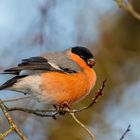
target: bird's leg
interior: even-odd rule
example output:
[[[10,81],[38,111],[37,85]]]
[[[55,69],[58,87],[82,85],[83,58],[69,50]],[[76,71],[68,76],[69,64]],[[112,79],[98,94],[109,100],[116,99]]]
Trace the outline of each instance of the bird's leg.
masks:
[[[57,104],[53,105],[55,109],[59,112],[60,115],[62,115],[66,114],[66,111],[63,109],[66,108],[71,109],[71,104],[69,102],[65,101],[63,103],[59,104]]]
[[[57,111],[61,110],[62,108],[63,107],[59,104],[54,104],[53,106],[56,110]]]
[[[66,111],[62,110],[64,109],[64,105],[63,107],[62,104],[57,104],[53,105],[53,106],[60,115],[62,115],[66,114]]]
[[[71,109],[72,108],[71,104],[67,101],[64,101],[62,105],[64,109],[65,108]]]

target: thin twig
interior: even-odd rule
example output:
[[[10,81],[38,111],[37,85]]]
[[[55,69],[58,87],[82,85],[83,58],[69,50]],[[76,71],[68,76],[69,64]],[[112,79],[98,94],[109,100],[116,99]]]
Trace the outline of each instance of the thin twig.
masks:
[[[139,20],[140,20],[140,14],[137,12],[135,10],[133,6],[130,1],[131,0],[127,0],[127,2],[124,0],[115,0],[117,4],[120,8],[122,8],[127,11],[134,17]]]
[[[2,100],[0,98],[0,107],[2,110],[10,126],[10,127],[7,131],[2,134],[0,134],[0,139],[2,140],[3,139],[8,135],[14,131],[16,132],[19,137],[23,140],[27,140],[27,139],[16,125],[14,121],[8,111],[6,106],[4,104]]]
[[[3,100],[4,103],[8,102],[12,102],[19,101],[24,99],[28,99],[32,96],[28,95],[30,96],[25,96],[16,98]]]
[[[8,130],[3,133],[0,134],[0,140],[4,140],[4,138],[13,132],[13,129],[9,128]]]
[[[76,118],[75,113],[71,112],[70,113],[70,114],[75,121],[88,133],[92,140],[96,140],[95,136],[85,125]]]
[[[92,102],[87,106],[80,109],[74,110],[74,113],[77,113],[85,110],[91,107],[92,105],[92,108],[94,104],[96,104],[99,98],[100,97],[104,95],[103,90],[105,88],[105,84],[107,80],[104,80],[101,87],[96,93],[94,98],[92,98]]]
[[[21,111],[32,114],[42,117],[53,117],[54,119],[54,115],[55,117],[58,113],[58,111],[53,109],[49,110],[37,110],[36,108],[36,110],[24,108],[17,107],[13,107],[11,108],[7,107],[7,110],[10,111]],[[53,114],[48,114],[51,113]]]
[[[126,135],[130,130],[131,125],[129,124],[126,130],[121,137],[120,140],[123,140],[124,139]]]

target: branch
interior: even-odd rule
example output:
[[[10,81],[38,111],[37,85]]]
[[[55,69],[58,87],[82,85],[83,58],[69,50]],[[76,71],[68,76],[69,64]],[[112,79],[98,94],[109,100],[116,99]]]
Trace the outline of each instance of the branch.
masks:
[[[8,102],[12,102],[19,101],[24,99],[28,99],[32,96],[28,95],[30,96],[25,96],[16,98],[3,100],[4,103]]]
[[[39,110],[35,109],[37,110],[28,109],[24,108],[14,107],[11,108],[7,107],[7,111],[21,111],[29,113],[42,117],[53,117],[51,118],[56,119],[56,115],[65,115],[66,113],[70,114],[75,121],[87,132],[92,139],[93,140],[95,140],[96,139],[94,134],[82,123],[76,118],[75,113],[77,113],[85,110],[90,108],[91,107],[96,104],[100,96],[101,97],[102,97],[104,93],[103,94],[103,90],[105,87],[106,80],[104,80],[100,89],[95,93],[95,97],[93,98],[92,99],[91,103],[87,106],[84,107],[80,109],[70,109],[66,107],[65,106],[58,109],[57,108],[48,110]],[[15,99],[10,99],[12,100],[7,100],[10,101],[15,101]],[[21,99],[23,99],[22,97]]]
[[[75,121],[88,133],[92,140],[96,140],[95,136],[85,125],[76,118],[75,113],[71,112],[70,113],[70,114]]]
[[[24,135],[16,125],[10,114],[8,112],[7,108],[4,104],[2,100],[0,98],[0,107],[2,110],[10,126],[10,127],[7,131],[2,134],[0,134],[0,140],[2,140],[8,135],[13,132],[16,132],[19,137],[23,140],[27,140],[27,139]]]
[[[96,138],[94,134],[81,122],[76,118],[75,113],[77,113],[85,110],[90,108],[91,107],[96,104],[99,98],[99,97],[103,96],[104,92],[103,94],[103,90],[105,87],[106,80],[104,80],[102,86],[101,87],[96,93],[94,98],[92,98],[92,102],[87,106],[80,109],[74,110],[68,110],[70,109],[66,110],[78,124],[88,133],[92,140],[96,140]]]
[[[127,11],[134,17],[139,20],[140,20],[140,14],[137,12],[135,10],[133,6],[130,1],[131,0],[127,0],[127,2],[124,0],[115,0],[118,6],[118,7],[122,8]]]
[[[36,109],[36,110],[24,108],[16,107],[10,107],[12,108],[7,107],[7,110],[10,111],[22,111],[28,113],[33,114],[37,116],[44,117],[53,117],[51,118],[56,119],[56,115],[60,114],[58,112],[58,111],[53,109],[49,110],[40,110]],[[50,114],[51,113],[53,114]]]
[[[123,134],[119,140],[123,140],[124,139],[126,135],[130,130],[131,125],[129,124],[126,130]]]
[[[92,99],[91,103],[87,106],[80,109],[74,110],[72,111],[75,113],[77,113],[85,110],[88,109],[96,104],[100,96],[101,98],[104,94],[103,91],[105,87],[105,84],[107,80],[104,80],[100,89],[95,93],[95,97],[93,98]]]

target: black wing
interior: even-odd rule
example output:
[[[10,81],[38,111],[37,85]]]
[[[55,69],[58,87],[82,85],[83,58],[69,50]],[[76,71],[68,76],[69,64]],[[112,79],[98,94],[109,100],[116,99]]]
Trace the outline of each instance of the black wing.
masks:
[[[4,70],[4,73],[7,74],[12,74],[19,75],[20,72],[24,70],[34,70],[38,71],[36,70],[45,71],[54,71],[63,72],[72,73],[76,73],[74,72],[76,71],[65,68],[60,67],[56,65],[58,67],[55,67],[49,63],[47,59],[43,57],[32,57],[28,59],[23,59],[21,63],[17,65],[19,66],[8,69]]]

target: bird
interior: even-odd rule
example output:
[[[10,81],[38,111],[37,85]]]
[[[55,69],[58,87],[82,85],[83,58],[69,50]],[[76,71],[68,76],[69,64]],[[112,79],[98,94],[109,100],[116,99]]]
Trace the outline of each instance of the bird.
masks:
[[[2,74],[10,74],[14,77],[10,79],[0,86],[0,90],[9,90],[18,92],[23,93],[26,95],[29,95],[38,101],[43,103],[55,105],[60,106],[65,106],[69,107],[75,103],[78,102],[88,95],[94,86],[96,82],[96,74],[93,68],[96,62],[94,58],[93,54],[88,48],[80,46],[76,46],[70,48],[63,51],[53,52],[49,52],[43,55],[39,56],[31,57],[26,59],[22,59],[20,63],[16,66],[8,69],[5,69]]]

